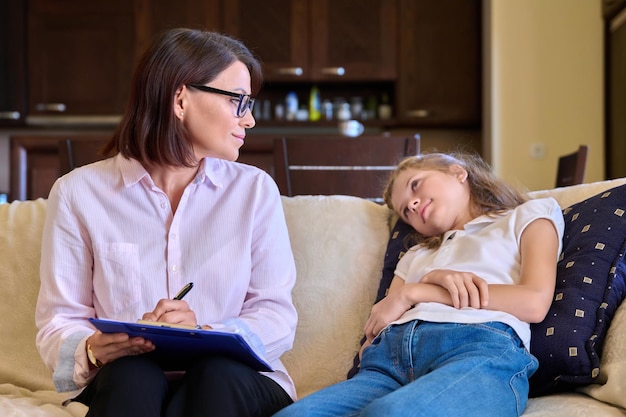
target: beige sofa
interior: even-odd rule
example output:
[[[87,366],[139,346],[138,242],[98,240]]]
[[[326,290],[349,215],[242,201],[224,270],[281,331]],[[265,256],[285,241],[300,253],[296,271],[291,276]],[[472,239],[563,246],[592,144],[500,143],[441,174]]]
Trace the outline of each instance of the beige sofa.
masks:
[[[340,196],[304,196],[283,199],[298,272],[298,279],[294,293],[294,299],[300,314],[294,350],[285,355],[285,361],[295,381],[301,397],[344,378],[351,365],[362,334],[362,327],[375,297],[393,216],[386,207],[359,198]],[[40,238],[46,207],[46,200],[36,200],[0,205],[0,402],[0,416],[83,416],[86,411],[84,406],[74,403],[65,407],[60,404],[68,395],[53,392],[50,371],[45,368],[35,348],[34,308],[38,290],[38,271]],[[626,303],[623,303],[612,322],[604,348],[599,384],[591,385],[579,391],[531,399],[525,417],[560,416],[626,416]],[[553,195],[564,207],[611,187],[626,183],[626,179],[616,180],[532,193],[536,196]]]

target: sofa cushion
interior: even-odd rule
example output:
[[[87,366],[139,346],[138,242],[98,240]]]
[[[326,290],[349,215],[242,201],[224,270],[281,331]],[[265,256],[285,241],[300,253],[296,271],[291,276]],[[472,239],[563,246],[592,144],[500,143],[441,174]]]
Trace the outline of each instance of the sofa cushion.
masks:
[[[361,198],[338,196],[307,196],[283,197],[283,205],[296,265],[297,278],[293,293],[294,303],[298,312],[298,322],[293,349],[283,355],[282,359],[297,387],[298,396],[302,397],[327,386],[345,379],[345,373],[358,349],[363,327],[374,299],[382,266],[385,244],[389,238],[390,224],[390,212],[386,207]]]
[[[603,353],[600,365],[600,374],[594,383],[580,389],[581,391],[598,400],[621,407],[626,411],[626,397],[624,394],[624,383],[626,380],[626,302],[622,302],[613,319],[605,340]]]
[[[45,366],[36,348],[35,341],[37,330],[34,317],[39,288],[39,275],[40,245],[46,206],[45,200],[40,199],[36,201],[16,201],[10,204],[0,204],[0,252],[2,260],[0,271],[0,283],[2,283],[2,302],[0,302],[0,317],[2,317],[0,331],[0,384],[13,384],[33,391],[54,389],[51,372]]]
[[[572,388],[572,386],[590,384],[598,377],[600,369],[600,358],[606,334],[613,316],[626,294],[624,253],[626,241],[626,184],[598,194],[564,209],[565,225],[562,254],[557,267],[557,280],[554,300],[544,321],[531,327],[532,333],[531,351],[540,361],[539,371],[531,378],[531,395],[535,396]]]
[[[413,228],[398,218],[391,233],[386,249],[383,265],[382,273],[379,282],[375,303],[379,301],[385,296],[394,276],[397,263],[402,256],[413,244],[410,239],[415,232]],[[348,372],[347,377],[350,378],[355,375],[358,371],[360,363],[360,359],[358,351],[353,360],[353,366]],[[360,342],[360,346],[366,341],[364,336]]]

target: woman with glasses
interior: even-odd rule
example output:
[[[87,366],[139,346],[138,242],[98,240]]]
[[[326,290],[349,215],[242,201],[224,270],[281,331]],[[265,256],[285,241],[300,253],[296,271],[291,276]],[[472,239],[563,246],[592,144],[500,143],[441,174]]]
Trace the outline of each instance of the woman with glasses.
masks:
[[[265,171],[235,162],[248,130],[256,124],[251,111],[262,80],[260,64],[243,44],[227,36],[198,30],[174,29],[161,34],[143,56],[134,74],[128,106],[116,131],[104,151],[110,158],[77,169],[57,180],[49,196],[41,256],[41,286],[36,315],[38,349],[52,372],[58,391],[81,391],[72,398],[89,406],[88,416],[268,416],[294,401],[296,390],[279,357],[292,347],[297,317],[291,298],[296,271],[278,189]],[[255,353],[271,366],[273,372],[263,372],[225,356],[207,354],[194,357],[173,354],[156,360],[157,345],[146,338],[96,331],[87,319],[95,317],[130,322],[144,320],[233,332],[241,335]],[[177,292],[191,281],[195,285],[186,295]]]

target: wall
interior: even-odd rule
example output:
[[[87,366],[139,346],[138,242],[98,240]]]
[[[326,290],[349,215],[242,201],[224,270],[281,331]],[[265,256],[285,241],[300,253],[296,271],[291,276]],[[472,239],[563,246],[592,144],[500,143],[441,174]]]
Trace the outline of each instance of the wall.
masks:
[[[532,190],[552,188],[555,181],[558,157],[576,150],[579,144],[590,145],[585,183],[604,179],[604,66],[603,25],[600,0],[484,0],[486,34],[485,38],[484,153],[498,174],[510,181],[517,182]],[[543,146],[544,156],[536,159],[531,156],[531,149],[541,150]]]

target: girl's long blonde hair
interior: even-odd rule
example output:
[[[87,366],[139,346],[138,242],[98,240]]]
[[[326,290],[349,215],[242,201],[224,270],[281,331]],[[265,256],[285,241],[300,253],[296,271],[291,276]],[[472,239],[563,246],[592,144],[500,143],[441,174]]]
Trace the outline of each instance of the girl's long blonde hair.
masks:
[[[528,200],[525,193],[502,180],[493,173],[490,166],[477,154],[461,153],[427,153],[407,158],[400,162],[395,170],[390,176],[383,193],[384,202],[391,208],[395,210],[391,200],[391,196],[394,183],[399,174],[407,169],[428,170],[434,170],[449,173],[452,165],[458,165],[466,170],[470,193],[470,204],[482,215],[498,214],[514,208]],[[430,248],[436,248],[440,246],[442,241],[442,236],[425,237],[418,233],[415,239],[418,244],[422,244]]]

